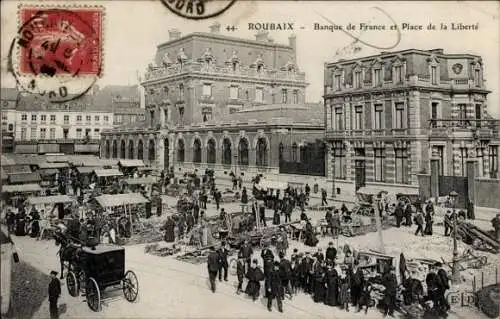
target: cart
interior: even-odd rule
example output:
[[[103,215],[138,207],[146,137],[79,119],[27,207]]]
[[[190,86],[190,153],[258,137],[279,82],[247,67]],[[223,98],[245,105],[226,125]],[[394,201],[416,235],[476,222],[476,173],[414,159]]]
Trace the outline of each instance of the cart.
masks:
[[[66,276],[66,282],[68,291],[71,296],[77,297],[82,290],[85,294],[87,304],[91,310],[97,312],[101,311],[101,306],[104,290],[108,288],[116,290],[122,290],[125,298],[128,302],[133,302],[137,299],[139,291],[139,286],[136,274],[130,270],[125,271],[125,248],[107,245],[100,245],[93,248],[85,247],[81,248],[78,252],[73,266]]]
[[[375,271],[380,274],[384,274],[387,269],[391,266],[393,266],[394,261],[394,257],[376,252],[372,251],[358,251],[357,254],[358,263],[358,267],[362,268],[365,271],[370,272]]]

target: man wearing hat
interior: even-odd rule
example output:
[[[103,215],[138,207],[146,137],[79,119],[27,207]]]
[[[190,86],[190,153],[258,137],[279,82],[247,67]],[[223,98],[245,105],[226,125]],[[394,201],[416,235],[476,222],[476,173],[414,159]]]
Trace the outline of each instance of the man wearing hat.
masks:
[[[220,268],[220,257],[213,246],[210,246],[210,251],[208,255],[207,265],[211,290],[215,293],[216,287],[215,281],[217,276],[217,274]]]
[[[251,258],[253,254],[253,249],[250,245],[248,240],[245,240],[243,245],[240,248],[239,254],[241,254],[244,259],[245,259],[247,267],[247,272],[250,267],[251,263]]]
[[[276,299],[278,307],[279,312],[283,312],[283,306],[282,302],[283,294],[283,289],[282,282],[279,271],[280,266],[280,262],[274,262],[272,269],[268,274],[265,283],[267,302],[267,307],[269,311],[272,311],[272,299]]]
[[[61,290],[61,285],[59,279],[57,278],[58,272],[57,272],[53,270],[50,272],[51,280],[48,287],[49,303],[50,318],[55,319],[59,318],[58,307],[57,303],[59,296],[60,298]]]
[[[394,316],[394,311],[396,307],[395,302],[397,295],[398,282],[395,273],[395,267],[391,266],[388,272],[384,275],[382,279],[382,283],[385,288],[384,295],[384,302],[385,308],[384,315]]]
[[[236,293],[239,294],[241,293],[242,289],[243,282],[245,275],[245,260],[244,256],[240,253],[238,255],[237,267],[237,271],[238,285]]]
[[[337,251],[335,247],[334,246],[333,242],[329,242],[328,247],[326,250],[326,255],[325,253],[326,261],[331,261],[334,265],[336,259]]]

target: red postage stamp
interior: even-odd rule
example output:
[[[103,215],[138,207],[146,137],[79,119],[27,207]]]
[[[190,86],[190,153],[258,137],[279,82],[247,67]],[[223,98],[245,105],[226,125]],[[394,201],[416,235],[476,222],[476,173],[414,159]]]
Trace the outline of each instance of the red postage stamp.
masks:
[[[81,76],[90,75],[97,75],[101,74],[102,50],[102,11],[97,7],[69,8],[49,8],[25,7],[20,9],[20,27],[17,44],[19,45],[19,74],[58,76],[63,75]]]

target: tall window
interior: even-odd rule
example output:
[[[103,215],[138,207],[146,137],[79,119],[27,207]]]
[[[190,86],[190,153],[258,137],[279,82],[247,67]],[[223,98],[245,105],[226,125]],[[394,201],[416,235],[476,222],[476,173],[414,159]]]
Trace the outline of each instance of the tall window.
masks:
[[[375,86],[379,86],[381,83],[381,69],[376,69],[374,70],[374,74],[373,85]]]
[[[279,146],[279,160],[282,161],[283,161],[284,157],[283,158],[284,152],[284,147],[283,143],[280,143]]]
[[[293,104],[298,104],[298,90],[294,90],[293,93]]]
[[[395,128],[397,129],[401,129],[405,128],[405,118],[404,114],[405,109],[404,102],[396,102],[395,105]]]
[[[343,124],[344,120],[343,115],[343,107],[341,106],[335,108],[335,130],[340,131],[344,129],[344,125]]]
[[[460,148],[459,151],[460,156],[459,161],[459,163],[460,175],[466,177],[467,175],[467,164],[466,166],[468,155],[467,148]]]
[[[212,85],[210,84],[203,84],[203,88],[202,95],[205,97],[211,97],[212,95]]]
[[[130,159],[134,159],[134,141],[132,140],[130,140],[129,143],[128,158]]]
[[[262,102],[264,99],[263,92],[263,88],[256,88],[255,95],[255,100],[258,102]]]
[[[23,121],[27,121],[27,114],[22,114],[21,117],[22,122]]]
[[[402,148],[404,149],[395,149],[395,153],[396,179],[396,183],[405,184],[407,184],[409,179],[408,176],[408,154],[407,149]]]
[[[335,75],[335,80],[334,78],[335,85],[334,83],[336,90],[341,90],[341,76],[339,75]]]
[[[383,182],[385,178],[384,174],[385,160],[385,150],[382,148],[375,148],[374,151],[374,180],[379,182]]]
[[[27,128],[21,128],[21,140],[26,140],[27,138]]]
[[[201,163],[201,142],[199,139],[195,139],[194,143],[193,144],[193,162],[196,163]]]
[[[156,157],[155,150],[155,144],[154,140],[149,140],[148,153],[148,159],[150,162],[154,161]]]
[[[46,139],[46,128],[41,128],[40,131],[40,139]]]
[[[484,149],[482,148],[476,148],[476,157],[478,161],[478,176],[481,177],[484,175],[484,165],[485,163],[483,155],[484,151]]]
[[[49,132],[50,136],[50,139],[55,139],[56,131],[56,129],[54,128],[50,128],[50,134]]]
[[[184,101],[184,86],[181,82],[181,84],[179,84],[179,101]]]
[[[493,178],[498,178],[498,146],[490,146],[489,149],[489,163],[490,177]]]
[[[394,77],[395,83],[401,83],[402,81],[402,67],[400,66],[396,66],[394,69]]]
[[[238,159],[239,165],[241,165],[248,166],[249,165],[248,142],[245,138],[241,138],[239,142],[238,149]]]
[[[439,146],[435,146],[435,147],[437,154],[436,154],[439,159],[438,164],[439,173],[437,174],[441,176],[445,174],[444,169],[444,146],[440,145]]]
[[[231,86],[230,89],[230,99],[238,99],[239,97],[239,87],[235,86]]]
[[[32,123],[33,122],[37,121],[37,115],[36,114],[32,114],[31,119]]]
[[[210,108],[206,108],[202,109],[202,118],[203,122],[209,121],[212,120],[212,109]]]
[[[137,159],[142,160],[144,159],[143,155],[144,149],[144,145],[142,140],[139,140],[137,148]]]
[[[381,104],[376,104],[374,107],[374,129],[378,129],[379,130],[384,128],[384,122],[383,124],[384,119],[383,114],[383,105]]]
[[[462,120],[467,118],[467,105],[465,104],[460,104],[458,105],[459,111],[459,119],[461,119]]]
[[[482,105],[480,104],[476,104],[475,107],[475,119],[477,120],[475,124],[476,126],[477,127],[481,127],[481,121],[480,121],[482,118]]]
[[[282,103],[285,104],[287,103],[288,92],[287,89],[282,89]]]
[[[231,150],[231,141],[227,138],[226,137],[223,141],[222,146],[222,164],[229,165],[231,165],[231,155],[232,157]]]
[[[114,140],[112,146],[112,158],[118,158],[118,147],[117,142],[118,141]]]
[[[56,115],[52,114],[51,116],[50,114],[50,120],[51,124],[55,123],[56,119]]]
[[[86,122],[89,123],[91,122],[91,115],[86,115]]]
[[[150,110],[150,126],[152,127],[154,126],[155,112],[154,110]]]
[[[82,120],[82,115],[77,115],[76,117],[76,121],[79,122],[83,121]]]
[[[264,167],[268,165],[267,160],[267,143],[266,139],[262,138],[259,138],[257,142],[256,151],[256,166],[259,166]]]
[[[334,148],[334,175],[336,179],[345,179],[345,161],[344,159],[345,155],[344,148],[340,147],[336,148]]]
[[[474,72],[474,82],[476,86],[480,86],[481,84],[480,71],[479,69],[475,69]]]
[[[81,139],[82,137],[82,130],[81,128],[77,128],[76,131],[76,137],[77,139]]]
[[[438,112],[438,102],[432,102],[431,105],[431,116],[430,114],[431,122],[431,127],[436,128],[437,126]]]
[[[105,143],[105,158],[108,158],[109,159],[111,154],[110,153],[110,143],[108,139]]]
[[[207,163],[211,164],[215,164],[216,160],[216,148],[215,141],[212,139],[210,139],[207,144]]]
[[[30,130],[30,139],[37,139],[37,129],[34,127],[33,126]]]
[[[354,84],[355,88],[361,88],[361,73],[362,72],[358,71],[354,73]]]
[[[357,130],[362,130],[363,128],[363,106],[359,105],[357,106],[355,106],[354,123],[354,129]]]
[[[40,119],[41,123],[45,123],[47,119],[47,116],[44,114],[40,116]]]
[[[126,156],[126,143],[123,139],[120,144],[120,159],[124,159],[126,158],[125,154]]]
[[[291,153],[292,157],[292,162],[297,162],[298,160],[297,155],[298,147],[296,143],[293,143],[292,146],[292,155]]]
[[[431,66],[431,83],[434,85],[438,84],[437,83],[437,67],[435,66]]]
[[[182,163],[184,162],[185,158],[185,148],[184,141],[181,139],[179,139],[177,143],[178,143],[177,150],[177,162]]]

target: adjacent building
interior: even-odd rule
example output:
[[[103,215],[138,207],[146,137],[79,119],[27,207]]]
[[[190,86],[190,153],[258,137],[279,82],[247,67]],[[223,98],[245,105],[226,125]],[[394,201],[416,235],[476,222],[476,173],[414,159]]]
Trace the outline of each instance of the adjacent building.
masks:
[[[224,176],[235,170],[249,176],[260,172],[275,175],[283,172],[302,174],[313,168],[312,174],[325,175],[325,153],[322,142],[324,131],[322,107],[305,103],[306,80],[296,63],[296,37],[291,35],[288,45],[277,44],[264,33],[257,34],[255,40],[251,40],[219,35],[220,24],[213,24],[210,33],[197,32],[182,37],[178,30],[171,30],[169,42],[158,45],[155,60],[149,66],[143,83],[146,109],[145,121],[116,128],[102,133],[101,155],[108,158],[140,158],[160,169],[174,168],[176,173],[213,168],[217,175]]]
[[[480,176],[489,177],[497,176],[499,162],[498,151],[500,142],[498,121],[492,119],[487,112],[487,97],[490,92],[486,88],[483,77],[484,67],[480,56],[468,54],[447,54],[442,49],[426,50],[411,49],[397,52],[384,52],[378,55],[325,64],[325,90],[324,94],[325,110],[326,139],[330,149],[329,156],[328,175],[337,193],[346,192],[352,194],[362,186],[381,186],[398,191],[410,190],[418,187],[417,174],[430,172],[430,157],[439,158],[440,175],[466,176],[466,159],[475,158],[479,162]]]
[[[18,92],[16,89],[8,88],[2,88],[1,91],[0,101],[1,105],[1,133],[2,153],[12,153],[14,149],[14,136],[16,121],[16,107],[18,99]]]

